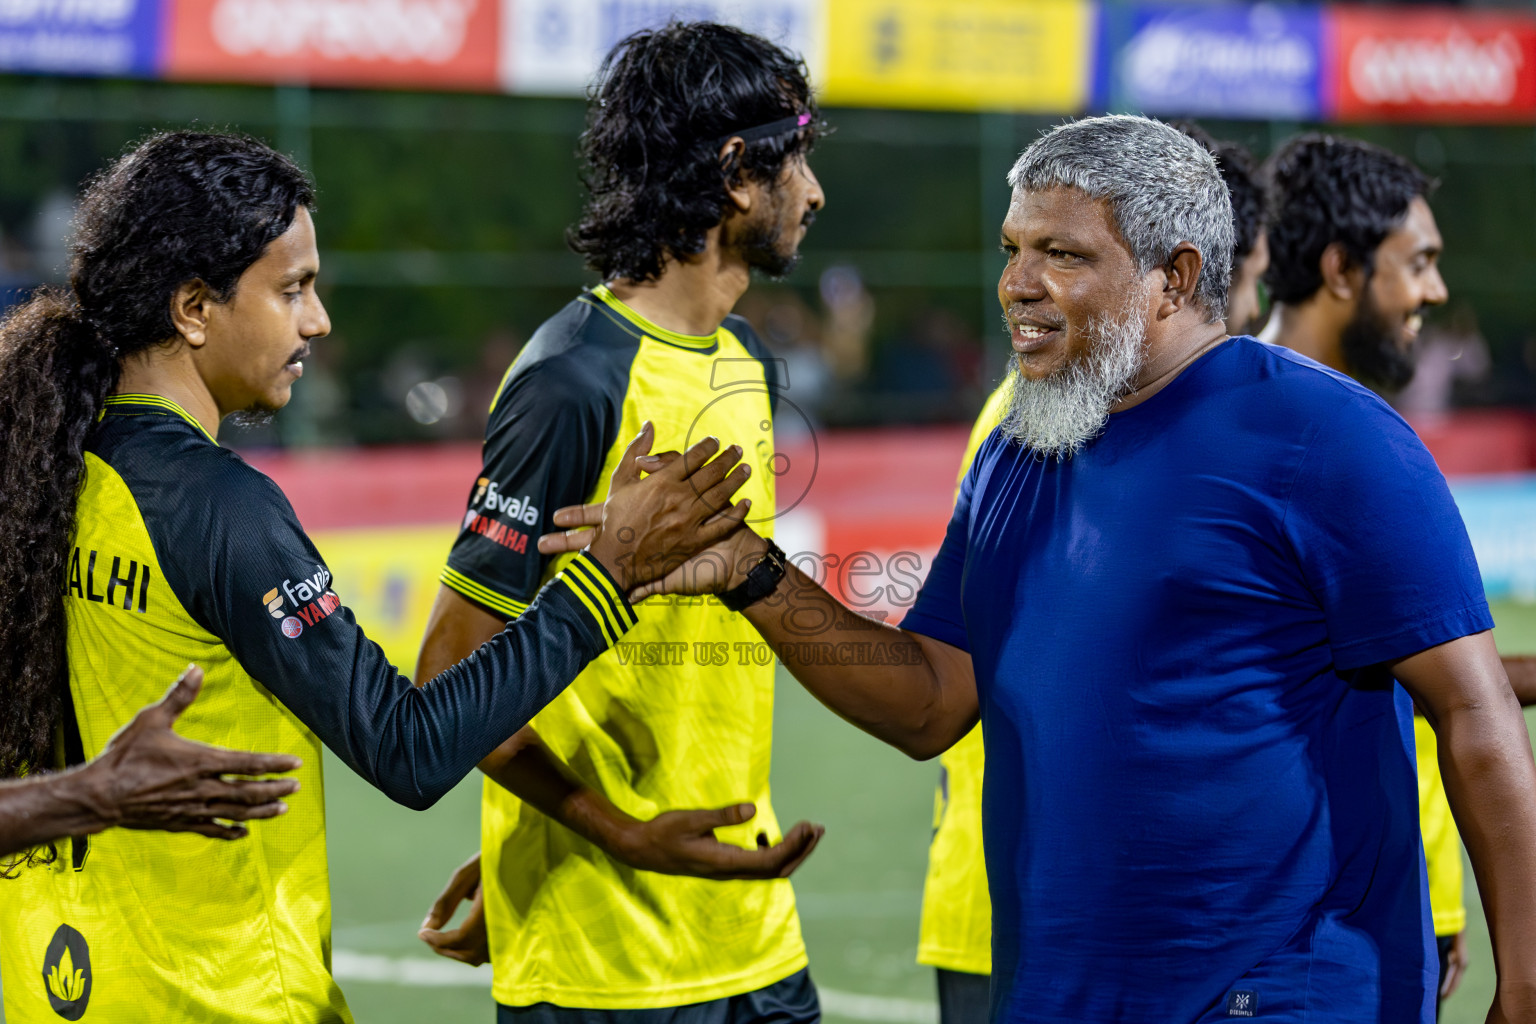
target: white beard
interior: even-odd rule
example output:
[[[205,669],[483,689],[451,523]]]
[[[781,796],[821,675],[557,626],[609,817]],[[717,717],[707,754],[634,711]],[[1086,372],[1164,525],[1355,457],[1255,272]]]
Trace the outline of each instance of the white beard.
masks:
[[[1135,390],[1134,385],[1145,363],[1145,294],[1134,294],[1120,313],[1091,319],[1085,331],[1090,343],[1088,354],[1065,365],[1044,379],[1030,380],[1021,374],[1016,356],[1010,358],[1011,370],[1007,381],[1010,391],[1009,408],[1001,426],[1005,434],[1041,455],[1069,458],[1101,432],[1115,403]]]

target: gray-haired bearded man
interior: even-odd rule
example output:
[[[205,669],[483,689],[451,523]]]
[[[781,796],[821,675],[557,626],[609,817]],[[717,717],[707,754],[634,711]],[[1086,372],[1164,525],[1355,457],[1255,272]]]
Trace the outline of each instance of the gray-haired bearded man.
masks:
[[[1014,401],[1009,416],[978,452],[921,595],[900,628],[854,620],[828,593],[745,530],[659,584],[675,591],[745,586],[746,614],[801,682],[838,714],[919,759],[938,755],[982,718],[988,754],[982,806],[994,920],[992,1020],[1043,1022],[1210,1022],[1248,1016],[1275,1022],[1432,1022],[1437,974],[1417,827],[1410,693],[1438,731],[1446,786],[1480,881],[1497,952],[1500,987],[1489,1021],[1536,1020],[1536,770],[1521,713],[1498,660],[1476,563],[1441,473],[1411,430],[1368,389],[1303,357],[1224,331],[1232,242],[1231,204],[1213,159],[1199,144],[1158,121],[1120,115],[1062,125],[1033,144],[1013,167],[999,296],[1012,332]],[[827,664],[804,634],[807,622],[828,624],[815,641],[881,647],[856,666]],[[556,516],[564,526],[592,519],[591,509]],[[711,578],[707,565],[733,566],[727,579]]]

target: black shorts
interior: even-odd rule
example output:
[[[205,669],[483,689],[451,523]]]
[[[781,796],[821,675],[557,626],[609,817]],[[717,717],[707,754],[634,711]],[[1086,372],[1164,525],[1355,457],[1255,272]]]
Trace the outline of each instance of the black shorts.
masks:
[[[938,968],[937,973],[939,1004],[939,1024],[988,1024],[990,1008],[990,975],[957,972]]]
[[[819,1024],[821,1014],[816,990],[806,968],[783,980],[751,992],[704,1002],[663,1008],[608,1010],[558,1007],[548,1002],[525,1007],[497,1006],[497,1024]]]

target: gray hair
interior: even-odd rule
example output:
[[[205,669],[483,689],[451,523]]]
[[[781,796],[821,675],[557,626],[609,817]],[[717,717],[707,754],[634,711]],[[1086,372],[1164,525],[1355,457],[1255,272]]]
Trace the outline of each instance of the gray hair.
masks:
[[[1069,122],[1046,132],[1023,152],[1007,176],[1010,187],[1034,192],[1067,185],[1095,198],[1107,200],[1118,229],[1142,275],[1168,263],[1175,245],[1188,241],[1200,251],[1203,263],[1194,298],[1214,319],[1225,317],[1234,243],[1234,224],[1230,195],[1213,156],[1196,141],[1167,124],[1141,116],[1111,115]]]

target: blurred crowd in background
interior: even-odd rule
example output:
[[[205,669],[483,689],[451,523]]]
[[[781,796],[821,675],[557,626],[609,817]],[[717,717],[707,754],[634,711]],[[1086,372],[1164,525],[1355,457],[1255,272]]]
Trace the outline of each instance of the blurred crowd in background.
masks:
[[[567,302],[572,287],[596,282],[562,244],[581,199],[573,154],[581,116],[579,101],[522,98],[332,92],[313,97],[345,123],[349,104],[367,108],[375,124],[308,126],[307,146],[321,196],[317,218],[323,253],[322,287],[335,330],[315,351],[290,410],[274,424],[245,433],[238,444],[294,446],[478,438],[499,379],[537,324]],[[825,115],[837,130],[811,158],[830,201],[806,239],[803,264],[784,282],[761,282],[739,308],[786,362],[789,398],[811,424],[844,427],[968,421],[1003,373],[1004,340],[992,285],[1000,260],[984,227],[1007,202],[1004,174],[1015,152],[1052,119],[1025,115],[833,110]],[[1395,401],[1406,411],[1431,413],[1462,406],[1525,405],[1536,401],[1536,297],[1520,284],[1536,261],[1536,132],[1527,127],[1343,129],[1403,151],[1442,181],[1433,201],[1448,242],[1443,268],[1454,298],[1425,328],[1417,378]],[[45,121],[1,118],[0,185],[0,303],[8,304],[65,272],[73,193],[88,173],[142,131],[141,125],[112,113],[152,110],[159,91],[196,91],[203,124],[238,123],[257,134],[280,136],[279,126],[236,115],[270,102],[273,89],[52,80],[46,88],[79,94],[70,106],[107,115]],[[1259,156],[1302,124],[1206,121],[1212,133],[1249,144]],[[5,93],[44,84],[0,80],[0,112]],[[470,135],[451,131],[453,124],[489,122]]]
[[[1315,127],[1368,139],[1410,158],[1441,183],[1432,200],[1447,246],[1442,268],[1453,299],[1429,317],[1414,385],[1392,400],[1411,413],[1536,404],[1536,155],[1536,17],[1527,3],[1383,5],[1116,0],[467,0],[447,35],[412,31],[443,13],[416,0],[106,0],[86,4],[0,3],[0,307],[64,272],[73,197],[86,176],[149,130],[192,125],[236,128],[267,139],[309,168],[318,182],[323,293],[335,330],[315,351],[291,408],[272,425],[241,434],[241,446],[293,446],[477,439],[499,378],[536,326],[594,280],[563,242],[582,200],[575,155],[590,70],[618,35],[673,15],[734,20],[803,51],[833,130],[811,157],[828,199],[792,276],[753,288],[741,309],[787,363],[789,399],[811,425],[850,427],[969,422],[1003,372],[1007,349],[995,295],[1007,167],[1039,131],[1073,112],[1124,110],[1197,118],[1215,137],[1243,143],[1261,160],[1289,135]]]

